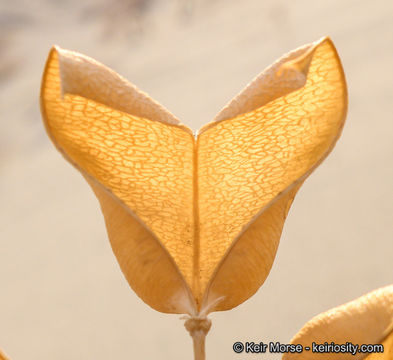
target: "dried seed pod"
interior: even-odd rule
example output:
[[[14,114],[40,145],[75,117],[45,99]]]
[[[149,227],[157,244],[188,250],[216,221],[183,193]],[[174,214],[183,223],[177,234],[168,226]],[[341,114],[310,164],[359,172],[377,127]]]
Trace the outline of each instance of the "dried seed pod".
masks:
[[[310,347],[311,351],[300,353],[302,354],[285,354],[282,359],[285,360],[309,360],[319,358],[333,360],[359,360],[363,359],[370,360],[389,360],[393,359],[393,284],[376,290],[346,304],[336,307],[313,318],[295,335],[291,341],[292,344],[299,344]],[[317,344],[332,343],[336,345],[345,345],[349,343],[360,346],[365,344],[374,345],[383,344],[383,353],[378,349],[373,353],[360,352],[360,348],[356,349],[351,349],[354,353],[348,352],[330,353],[316,353],[312,351],[312,342]]]
[[[8,356],[7,358],[6,356],[0,349],[0,360],[8,360]]]
[[[41,93],[41,108],[47,132],[58,149],[82,174],[91,186],[101,205],[113,251],[129,284],[144,301],[158,311],[169,313],[185,313],[196,319],[204,319],[209,312],[230,309],[242,303],[255,293],[265,280],[273,263],[285,219],[296,192],[309,174],[319,165],[332,149],[341,132],[347,109],[346,85],[342,68],[334,46],[328,37],[287,54],[259,75],[217,115],[215,119],[195,134],[168,111],[113,71],[92,59],[80,54],[55,47],[50,52],[43,77]]]

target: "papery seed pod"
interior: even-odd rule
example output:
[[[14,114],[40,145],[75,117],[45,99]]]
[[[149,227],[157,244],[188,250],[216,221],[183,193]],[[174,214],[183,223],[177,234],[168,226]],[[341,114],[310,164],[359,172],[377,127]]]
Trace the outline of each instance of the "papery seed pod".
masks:
[[[0,349],[0,360],[9,360],[7,356],[6,358],[6,356]]]
[[[341,360],[389,360],[393,359],[393,284],[373,291],[357,299],[327,311],[315,317],[305,324],[303,328],[295,335],[291,341],[292,344],[300,344],[304,347],[309,347],[310,351],[304,351],[300,354],[285,354],[282,359],[285,360],[311,360],[318,359]],[[313,349],[312,342],[322,345],[322,351],[324,343],[339,345],[344,345],[343,351],[336,353],[332,351],[324,353],[317,353],[318,348]],[[363,345],[378,345],[372,353],[363,352],[360,348]],[[360,346],[357,348],[349,348],[348,343]],[[353,352],[345,352],[350,349]],[[383,345],[382,349],[379,345]]]
[[[74,52],[55,47],[50,52],[42,82],[41,109],[47,132],[58,149],[84,176],[94,191],[101,205],[113,251],[130,286],[149,305],[160,312],[189,314],[188,326],[195,341],[196,334],[203,334],[195,348],[202,348],[205,334],[211,326],[204,320],[209,312],[228,310],[242,303],[255,293],[265,280],[274,260],[285,218],[297,191],[309,174],[319,165],[332,149],[342,130],[347,110],[346,84],[339,58],[330,39],[325,38],[287,54],[259,75],[217,115],[215,119],[195,134],[172,114],[113,71],[92,59]],[[205,357],[201,349],[199,358]]]

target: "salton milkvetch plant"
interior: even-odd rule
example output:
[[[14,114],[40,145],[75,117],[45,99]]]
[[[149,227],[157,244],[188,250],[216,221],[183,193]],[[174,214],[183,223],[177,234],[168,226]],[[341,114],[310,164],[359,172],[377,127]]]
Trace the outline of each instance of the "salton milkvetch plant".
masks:
[[[285,218],[296,193],[306,178],[324,159],[332,149],[342,130],[347,110],[347,99],[345,79],[338,55],[330,38],[325,38],[286,54],[258,76],[218,114],[214,120],[203,127],[195,134],[168,111],[112,70],[86,56],[54,46],[50,52],[43,77],[41,92],[41,110],[48,134],[62,155],[80,171],[92,188],[100,202],[112,248],[129,284],[142,300],[158,311],[188,315],[185,325],[193,339],[196,359],[204,359],[204,341],[211,324],[207,316],[209,312],[228,310],[242,303],[255,293],[265,280],[273,263]]]

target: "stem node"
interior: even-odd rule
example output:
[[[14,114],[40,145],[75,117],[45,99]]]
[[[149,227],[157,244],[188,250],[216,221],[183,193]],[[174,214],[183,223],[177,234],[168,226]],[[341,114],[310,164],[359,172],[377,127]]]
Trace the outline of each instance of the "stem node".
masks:
[[[193,340],[194,354],[194,360],[205,360],[205,338],[207,334],[211,327],[211,320],[205,317],[189,317],[185,322],[185,327],[190,334]]]

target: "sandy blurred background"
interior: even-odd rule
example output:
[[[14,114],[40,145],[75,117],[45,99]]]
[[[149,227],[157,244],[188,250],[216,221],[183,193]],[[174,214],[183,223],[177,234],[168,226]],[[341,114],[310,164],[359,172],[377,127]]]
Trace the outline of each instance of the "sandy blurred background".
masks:
[[[234,341],[288,341],[302,325],[314,315],[375,289],[393,282],[393,125],[392,120],[393,66],[393,1],[375,1],[191,0],[114,0],[0,1],[0,7],[0,320],[0,346],[15,360],[192,359],[191,340],[178,316],[161,314],[149,308],[129,288],[111,251],[97,201],[82,177],[64,160],[48,140],[41,122],[38,103],[40,80],[46,57],[52,44],[82,52],[111,67],[149,94],[195,130],[208,121],[259,72],[287,51],[330,34],[337,47],[347,76],[350,106],[346,127],[333,153],[305,184],[298,194],[286,223],[275,263],[267,281],[253,298],[232,311],[212,314],[213,326],[207,338],[207,359],[279,359],[273,355],[234,354],[231,347]]]

